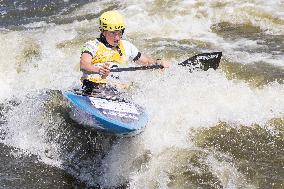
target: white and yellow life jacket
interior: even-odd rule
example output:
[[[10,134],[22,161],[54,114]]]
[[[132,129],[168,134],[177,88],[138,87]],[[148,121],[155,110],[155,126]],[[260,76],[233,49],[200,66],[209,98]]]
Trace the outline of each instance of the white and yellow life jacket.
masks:
[[[87,42],[83,47],[81,50],[81,54],[86,52],[92,55],[92,63],[95,67],[102,64],[109,63],[112,65],[116,64],[117,65],[125,64],[131,59],[133,60],[138,54],[139,52],[135,46],[129,42],[121,39],[117,47],[113,48],[108,47],[97,39],[96,40]],[[83,75],[80,80],[87,79],[95,83],[106,83],[107,81],[106,79],[102,79],[100,75],[95,73],[91,73],[85,72],[83,70]]]

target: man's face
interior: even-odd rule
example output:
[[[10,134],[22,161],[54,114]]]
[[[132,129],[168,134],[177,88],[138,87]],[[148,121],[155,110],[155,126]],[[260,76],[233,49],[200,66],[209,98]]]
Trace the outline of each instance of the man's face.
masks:
[[[108,43],[113,46],[117,46],[122,37],[122,30],[118,30],[116,31],[103,31],[103,35],[104,35]]]

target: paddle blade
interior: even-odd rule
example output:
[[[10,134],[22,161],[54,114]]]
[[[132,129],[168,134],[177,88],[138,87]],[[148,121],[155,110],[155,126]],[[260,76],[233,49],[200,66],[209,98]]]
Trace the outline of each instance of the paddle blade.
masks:
[[[195,69],[201,69],[205,71],[206,71],[210,68],[213,68],[215,71],[219,66],[220,60],[222,56],[222,52],[212,52],[210,53],[206,53],[198,54],[178,64],[178,65],[190,67],[190,69],[191,71]]]

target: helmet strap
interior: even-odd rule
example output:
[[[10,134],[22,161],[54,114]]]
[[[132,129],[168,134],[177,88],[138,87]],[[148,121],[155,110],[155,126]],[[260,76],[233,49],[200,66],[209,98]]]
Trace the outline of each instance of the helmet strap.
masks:
[[[107,41],[104,35],[103,36],[103,31],[102,31],[99,38],[98,39],[99,41],[103,43],[106,47],[112,48],[115,46],[110,45]]]

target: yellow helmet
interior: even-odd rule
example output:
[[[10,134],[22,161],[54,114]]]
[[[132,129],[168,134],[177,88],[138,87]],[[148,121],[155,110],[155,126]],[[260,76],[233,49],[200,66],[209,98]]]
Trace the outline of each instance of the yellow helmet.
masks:
[[[106,11],[108,12],[104,12],[100,17],[100,29],[110,31],[121,30],[125,29],[125,24],[123,16],[117,11]]]

